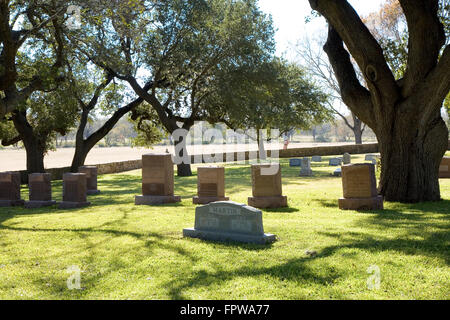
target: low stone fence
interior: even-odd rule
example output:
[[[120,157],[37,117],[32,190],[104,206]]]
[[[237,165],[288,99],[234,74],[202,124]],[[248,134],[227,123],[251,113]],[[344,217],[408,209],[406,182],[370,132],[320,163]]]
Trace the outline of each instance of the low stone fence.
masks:
[[[372,144],[352,145],[330,146],[326,146],[302,148],[295,148],[284,150],[278,150],[279,154],[279,158],[308,157],[311,156],[324,156],[341,155],[345,153],[356,154],[374,153],[378,152],[378,146],[377,142]],[[142,168],[142,159],[137,160],[133,160],[109,163],[97,164],[98,174],[107,174],[124,172]],[[70,172],[70,167],[64,167],[62,168],[54,168],[46,169],[46,172],[50,173],[52,177],[52,180],[61,180],[64,173]],[[237,153],[233,152],[231,153],[220,153],[214,158],[221,159],[223,162],[228,161],[237,161],[244,160],[241,154],[238,158]],[[191,155],[191,163],[205,163],[202,155]],[[243,155],[245,155],[245,160],[256,157],[256,151],[250,152],[246,151]],[[28,176],[26,171],[20,171],[22,183],[26,184],[28,180]],[[268,150],[269,156],[270,154],[270,150]],[[210,156],[215,156],[214,154]]]

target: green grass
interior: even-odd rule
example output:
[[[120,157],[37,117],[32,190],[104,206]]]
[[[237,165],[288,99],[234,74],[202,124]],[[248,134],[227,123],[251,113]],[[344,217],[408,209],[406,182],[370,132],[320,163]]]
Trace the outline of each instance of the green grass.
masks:
[[[140,194],[140,171],[119,174],[99,176],[99,184],[102,194],[90,197],[91,207],[74,210],[60,210],[55,207],[44,209],[0,208],[0,299],[448,299],[450,295],[450,258],[449,245],[450,179],[440,181],[443,202],[412,204],[385,203],[385,211],[364,212],[342,211],[337,208],[337,200],[342,194],[341,179],[330,175],[335,168],[328,167],[327,156],[321,164],[313,163],[314,178],[297,177],[300,168],[289,168],[287,160],[283,160],[283,193],[288,196],[289,209],[263,210],[264,231],[278,235],[278,241],[269,246],[228,243],[217,243],[182,238],[182,228],[193,226],[195,209],[191,198],[196,192],[196,176],[176,179],[176,194],[183,196],[183,203],[158,206],[134,206],[134,195]],[[250,170],[248,165],[226,165],[226,191],[232,200],[244,203],[251,193]],[[82,290],[68,290],[66,284],[69,275],[67,268],[73,265],[80,266]],[[368,289],[366,282],[370,274],[366,271],[370,265],[378,265],[381,273],[380,289]],[[61,200],[61,181],[54,184],[54,199]],[[305,250],[316,250],[318,255],[312,257],[305,254]]]

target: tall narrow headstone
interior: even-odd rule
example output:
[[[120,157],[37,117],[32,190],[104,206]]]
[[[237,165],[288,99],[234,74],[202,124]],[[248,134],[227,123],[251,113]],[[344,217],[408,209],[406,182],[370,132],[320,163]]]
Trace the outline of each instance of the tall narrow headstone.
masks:
[[[80,166],[78,171],[81,173],[85,173],[86,174],[87,188],[87,194],[90,195],[95,195],[100,193],[100,190],[98,190],[97,183],[98,170],[96,166],[82,166],[81,168]]]
[[[450,178],[450,157],[443,157],[443,158],[440,164],[439,171],[439,178]]]
[[[87,189],[86,174],[82,173],[65,173],[63,176],[63,201],[59,203],[59,208],[62,209],[79,208],[88,206],[91,204],[87,200]]]
[[[135,196],[135,205],[150,205],[181,202],[181,196],[174,196],[174,169],[171,154],[161,153],[163,154],[147,154],[142,156],[142,196]]]
[[[0,207],[20,206],[24,205],[24,200],[21,199],[21,193],[20,189],[21,185],[21,180],[20,173],[16,172],[0,172]]]
[[[351,164],[351,155],[348,153],[344,153],[343,158],[343,163],[344,165],[349,164]]]
[[[220,201],[197,207],[195,213],[195,224],[194,228],[187,228],[183,230],[183,237],[197,238],[216,241],[232,241],[248,243],[263,244],[274,242],[276,240],[276,236],[272,234],[266,234],[263,227],[262,212],[256,209],[245,205],[230,201]]]
[[[56,201],[52,200],[51,173],[34,173],[29,175],[28,181],[29,189],[29,201],[25,201],[25,208],[37,208],[55,205]]]
[[[375,168],[373,164],[365,164],[342,165],[343,198],[339,199],[339,208],[345,210],[379,210],[383,209],[383,197],[378,195],[376,185]]]
[[[229,197],[225,197],[225,167],[197,167],[197,196],[193,197],[193,204],[206,204],[217,201],[225,201],[229,200]]]
[[[258,208],[270,208],[287,207],[287,197],[282,195],[281,168],[279,164],[256,164],[251,166],[252,182],[252,195],[254,196],[248,198],[248,205]]]
[[[306,157],[302,159],[301,164],[300,176],[312,176],[313,174],[311,167],[311,159]]]

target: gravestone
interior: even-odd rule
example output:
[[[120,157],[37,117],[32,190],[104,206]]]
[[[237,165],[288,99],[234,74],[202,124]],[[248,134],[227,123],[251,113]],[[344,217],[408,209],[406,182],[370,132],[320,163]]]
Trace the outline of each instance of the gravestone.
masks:
[[[87,201],[87,179],[86,174],[82,173],[65,173],[63,176],[63,201],[59,203],[59,208],[64,209],[79,208],[89,206],[90,202]]]
[[[135,196],[135,205],[150,205],[181,202],[181,196],[174,196],[174,166],[172,161],[171,154],[163,153],[161,154],[147,154],[142,156],[142,196]]]
[[[342,175],[342,170],[340,167],[338,168],[333,172],[333,176],[341,177]]]
[[[439,171],[439,178],[450,178],[450,157],[443,157],[443,158],[440,164]]]
[[[21,180],[20,173],[16,172],[0,172],[0,207],[20,206],[24,205],[24,201],[21,197],[21,189],[20,191],[21,184]]]
[[[365,161],[371,161],[375,159],[376,159],[376,155],[371,154],[367,154],[366,156],[365,154]]]
[[[383,209],[383,197],[378,195],[376,185],[375,168],[373,164],[363,163],[365,164],[360,164],[346,165],[342,166],[343,198],[339,199],[339,208],[345,210],[379,210]]]
[[[252,182],[252,195],[254,196],[248,198],[248,205],[258,208],[272,208],[287,207],[287,197],[282,195],[281,172],[281,168],[279,164],[256,164],[251,166]]]
[[[100,193],[100,190],[98,190],[97,185],[97,180],[98,170],[96,166],[81,166],[83,167],[79,167],[78,173],[84,173],[86,174],[87,188],[87,194],[90,195],[95,195]]]
[[[264,233],[262,215],[261,211],[249,206],[230,201],[220,201],[197,207],[195,213],[195,224],[194,228],[183,229],[183,237],[199,238],[204,240],[223,241],[234,241],[247,243],[264,244],[270,243],[276,241],[276,236],[272,234],[268,234]]]
[[[342,159],[340,158],[331,158],[329,161],[329,165],[332,166],[340,166],[342,163]]]
[[[312,162],[321,162],[322,161],[321,156],[313,156],[312,158]]]
[[[290,159],[289,162],[290,167],[297,167],[301,166],[302,159]]]
[[[55,205],[56,201],[52,200],[51,173],[34,173],[29,175],[28,181],[29,189],[29,201],[25,201],[25,208],[37,208]]]
[[[225,167],[212,167],[197,167],[197,196],[193,197],[193,204],[207,204],[211,202],[222,201],[226,201],[230,199],[225,196]]]
[[[348,153],[344,153],[343,158],[343,162],[344,166],[346,164],[351,164],[351,155]]]
[[[303,158],[301,162],[301,167],[300,174],[298,175],[303,176],[312,176],[313,174],[312,170],[311,169],[311,159],[309,158]]]

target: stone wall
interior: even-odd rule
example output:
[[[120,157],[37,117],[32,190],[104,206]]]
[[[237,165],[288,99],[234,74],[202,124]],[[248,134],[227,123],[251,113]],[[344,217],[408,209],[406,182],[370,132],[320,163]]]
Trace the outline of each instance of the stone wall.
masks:
[[[284,150],[279,150],[279,157],[282,158],[305,157],[316,156],[324,156],[341,155],[345,153],[356,154],[374,153],[378,152],[378,144],[374,143],[374,144],[351,145],[335,146],[327,146],[303,148],[295,148]],[[124,172],[142,168],[142,159],[137,160],[133,160],[101,164],[97,164],[98,174],[107,174]],[[62,180],[63,173],[70,172],[70,167],[65,167],[61,168],[54,168],[48,169],[45,171],[51,174],[52,180]],[[238,160],[236,153],[223,153],[218,155],[219,159],[223,159],[224,162],[227,159],[233,159],[234,162]],[[28,180],[28,176],[26,171],[20,171],[22,183],[26,184]],[[247,151],[245,154],[245,160],[249,160],[250,153]],[[191,155],[191,163],[199,163],[194,161],[196,155]],[[252,154],[255,155],[256,151]]]

